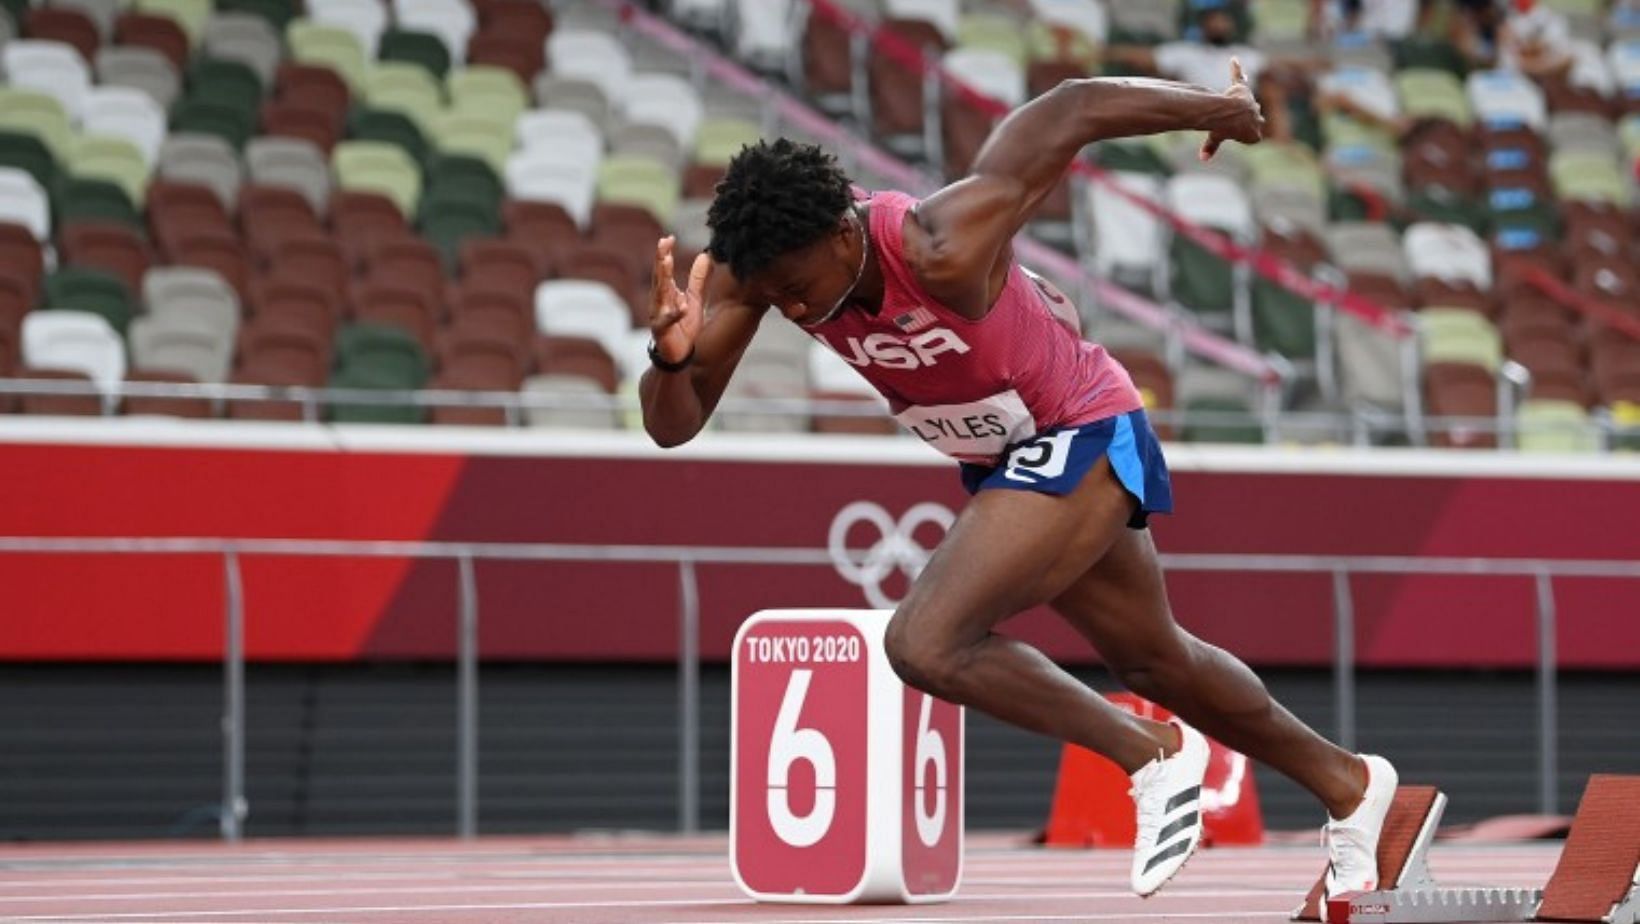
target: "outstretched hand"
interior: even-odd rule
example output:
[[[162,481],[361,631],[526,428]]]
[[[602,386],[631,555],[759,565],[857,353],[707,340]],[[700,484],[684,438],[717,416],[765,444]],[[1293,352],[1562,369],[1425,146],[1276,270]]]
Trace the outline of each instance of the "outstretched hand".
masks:
[[[1231,85],[1223,95],[1239,105],[1221,123],[1211,130],[1200,151],[1200,160],[1210,160],[1225,140],[1232,140],[1247,144],[1255,144],[1263,138],[1265,123],[1260,107],[1248,82],[1244,71],[1238,58],[1231,58]]]
[[[710,256],[704,252],[697,256],[690,270],[686,289],[680,289],[676,284],[674,274],[675,236],[667,236],[658,242],[653,279],[650,326],[657,353],[668,362],[681,362],[691,353],[702,325],[706,284],[714,265]]]

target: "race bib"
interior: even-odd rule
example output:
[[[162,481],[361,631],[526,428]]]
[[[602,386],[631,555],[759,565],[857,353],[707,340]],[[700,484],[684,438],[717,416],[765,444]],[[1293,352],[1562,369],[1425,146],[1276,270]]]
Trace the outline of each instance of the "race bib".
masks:
[[[980,400],[958,404],[908,407],[894,416],[901,424],[933,448],[960,461],[988,464],[996,462],[1007,446],[1033,436],[1037,430],[1036,423],[1017,391],[1011,389]]]

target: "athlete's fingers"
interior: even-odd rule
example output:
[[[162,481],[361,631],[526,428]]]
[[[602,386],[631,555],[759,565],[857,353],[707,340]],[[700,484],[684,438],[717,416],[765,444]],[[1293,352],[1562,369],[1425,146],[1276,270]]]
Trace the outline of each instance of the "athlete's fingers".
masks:
[[[706,284],[713,270],[714,264],[709,254],[702,252],[696,256],[691,268],[689,275],[687,292],[691,301],[695,304],[704,304],[704,296]]]
[[[1222,137],[1216,134],[1212,134],[1204,141],[1199,153],[1199,159],[1204,162],[1209,160],[1215,155],[1223,140]]]
[[[1232,57],[1230,64],[1232,83],[1245,85],[1247,81],[1244,70],[1238,57]]]
[[[652,313],[660,310],[669,303],[672,278],[668,268],[671,256],[673,238],[669,235],[658,239],[652,275],[651,309]]]

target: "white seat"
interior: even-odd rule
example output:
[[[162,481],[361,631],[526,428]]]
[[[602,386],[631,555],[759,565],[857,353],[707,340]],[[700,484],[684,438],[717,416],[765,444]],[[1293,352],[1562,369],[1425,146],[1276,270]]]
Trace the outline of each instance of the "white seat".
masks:
[[[692,150],[704,110],[699,94],[687,80],[671,74],[639,73],[632,76],[626,86],[621,102],[628,124],[658,125],[668,130],[683,150]]]
[[[736,57],[764,71],[778,72],[783,70],[792,44],[793,19],[797,15],[794,0],[736,0],[734,17],[737,27],[734,43]]]
[[[525,151],[554,148],[568,149],[569,156],[596,164],[601,158],[603,150],[603,135],[598,126],[584,112],[568,109],[543,108],[528,111],[522,114],[514,125],[518,147]]]
[[[576,375],[549,374],[531,376],[524,381],[521,390],[524,394],[562,400],[562,406],[526,406],[523,419],[528,427],[609,430],[619,429],[618,411],[611,407],[596,407],[592,402],[609,397],[598,382]],[[576,406],[577,399],[587,402],[584,406]]]
[[[302,193],[320,214],[327,206],[331,180],[328,160],[318,147],[309,140],[276,136],[259,136],[247,142],[244,155],[246,172],[251,182],[294,189]]]
[[[52,226],[49,196],[30,173],[19,168],[9,167],[0,167],[0,223],[14,224],[27,228],[38,241],[45,242],[51,238]]]
[[[948,43],[955,43],[958,33],[961,5],[959,0],[883,0],[882,6],[885,14],[893,18],[922,20],[931,24],[944,36]]]
[[[1491,270],[1489,254],[1486,243],[1470,229],[1461,225],[1421,221],[1409,227],[1403,235],[1402,245],[1407,263],[1415,278],[1432,277],[1450,281],[1468,282],[1484,291],[1491,288]]]
[[[583,229],[589,226],[596,193],[597,164],[574,159],[561,159],[559,152],[549,149],[513,154],[506,163],[504,180],[509,197],[520,200],[549,202],[561,206]]]
[[[308,3],[308,19],[329,26],[341,28],[353,34],[359,41],[366,54],[367,59],[375,59],[380,38],[389,23],[389,10],[381,0],[314,0]]]
[[[226,382],[231,367],[234,344],[209,320],[187,315],[150,315],[134,319],[129,330],[133,364],[142,370],[185,373],[200,382]]]
[[[1166,202],[1173,211],[1191,222],[1225,231],[1242,240],[1250,240],[1256,234],[1256,223],[1251,205],[1242,187],[1229,177],[1210,173],[1179,174],[1169,179],[1166,190]]]
[[[1028,94],[1025,74],[1011,57],[1001,52],[990,49],[960,47],[947,53],[943,59],[943,67],[948,74],[955,76],[973,90],[1012,107],[1022,104]]]
[[[166,111],[181,93],[181,80],[170,60],[156,50],[144,47],[104,46],[96,54],[96,71],[99,85],[132,87],[148,94]]]
[[[212,189],[230,212],[234,209],[239,186],[242,181],[242,168],[237,151],[224,139],[214,135],[191,133],[180,133],[167,136],[162,143],[156,172],[164,178],[203,185]]]
[[[619,355],[626,343],[631,326],[630,313],[626,304],[614,290],[602,282],[582,280],[550,280],[539,284],[535,294],[535,313],[538,332],[551,335],[587,337],[599,341],[612,356]]]
[[[457,66],[464,64],[468,42],[477,27],[477,13],[463,0],[394,0],[393,7],[400,28],[430,33],[439,37],[449,51],[452,63]]]
[[[1613,42],[1606,52],[1607,61],[1613,78],[1620,89],[1626,93],[1630,93],[1640,90],[1640,38],[1633,38],[1623,41]]]
[[[608,100],[617,101],[625,99],[625,86],[631,75],[632,67],[629,54],[616,38],[604,32],[570,29],[557,29],[547,39],[547,54],[550,72],[557,75],[580,78],[600,86]]]
[[[1096,0],[1031,0],[1031,6],[1036,18],[1052,25],[1068,28],[1079,32],[1096,45],[1104,45],[1108,35],[1108,18],[1105,8]]]
[[[1159,220],[1149,212],[1105,184],[1096,182],[1088,184],[1090,209],[1095,239],[1095,266],[1100,276],[1107,276],[1118,272],[1130,276],[1139,272],[1146,280],[1163,255]],[[1159,178],[1148,174],[1117,172],[1111,177],[1122,189],[1158,203],[1161,199],[1162,187]]]
[[[105,393],[111,392],[123,381],[126,370],[126,359],[123,341],[106,319],[90,312],[66,309],[49,309],[30,312],[24,316],[22,326],[22,353],[25,365],[35,369],[77,372],[87,376]]]
[[[259,77],[265,87],[273,85],[282,51],[281,38],[267,19],[253,13],[216,12],[207,23],[202,40],[202,53],[213,58],[236,61],[250,67]]]
[[[87,134],[110,135],[131,141],[142,153],[146,163],[152,169],[167,131],[166,113],[150,94],[136,88],[113,86],[99,86],[91,89],[84,100],[82,112],[82,130]]]
[[[1409,271],[1401,244],[1392,227],[1383,222],[1338,222],[1327,227],[1325,235],[1332,262],[1345,272],[1367,272],[1389,275],[1403,282],[1408,280]]]
[[[1489,123],[1523,124],[1540,132],[1547,122],[1547,107],[1542,91],[1527,77],[1510,71],[1492,70],[1471,73],[1466,82],[1466,91],[1473,111],[1481,121]]]
[[[817,341],[810,344],[808,359],[808,376],[811,387],[817,391],[841,395],[877,396],[877,392],[854,367],[835,352]]]
[[[57,98],[71,118],[77,120],[92,82],[89,68],[77,50],[63,42],[33,39],[11,41],[0,49],[0,64],[10,85],[16,88],[34,90]]]
[[[1394,87],[1388,76],[1381,71],[1360,67],[1348,67],[1334,70],[1325,75],[1320,82],[1320,88],[1324,93],[1344,95],[1357,105],[1382,118],[1391,119],[1399,113],[1399,100]]]
[[[149,316],[194,321],[211,326],[229,343],[233,342],[240,322],[240,307],[237,295],[227,281],[216,271],[204,268],[179,266],[152,267],[143,277],[142,296]]]
[[[1608,67],[1604,50],[1596,43],[1579,39],[1571,44],[1572,65],[1567,77],[1570,86],[1592,90],[1605,97],[1611,97],[1617,90],[1617,81]]]

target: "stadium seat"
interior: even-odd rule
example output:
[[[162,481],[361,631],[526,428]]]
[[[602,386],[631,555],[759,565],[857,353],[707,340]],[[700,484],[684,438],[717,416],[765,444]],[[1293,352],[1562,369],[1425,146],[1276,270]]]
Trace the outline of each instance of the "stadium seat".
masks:
[[[627,123],[656,125],[664,128],[671,134],[680,150],[693,150],[701,122],[704,117],[704,108],[699,95],[687,80],[670,74],[637,73],[626,84],[621,104]]]
[[[135,88],[112,86],[99,86],[91,89],[85,100],[81,120],[81,130],[87,134],[122,138],[134,144],[143,156],[144,162],[151,168],[157,158],[160,146],[167,132],[165,111],[149,94]]]
[[[475,34],[468,42],[466,58],[470,64],[496,67],[511,71],[526,85],[531,85],[536,77],[545,67],[544,37],[538,38],[527,35],[496,32],[487,34]]]
[[[84,13],[70,8],[56,7],[36,7],[29,11],[22,24],[24,32],[32,39],[55,41],[69,46],[76,50],[88,66],[102,42],[102,36],[95,22]]]
[[[439,36],[429,32],[392,28],[382,34],[378,51],[378,59],[382,62],[400,62],[412,64],[425,70],[430,77],[442,81],[451,68],[451,53]]]
[[[99,49],[95,58],[95,69],[98,85],[105,87],[127,87],[147,93],[164,110],[168,110],[181,93],[181,79],[177,68],[163,53],[150,48],[127,46],[106,46]]]
[[[68,156],[71,145],[73,132],[68,112],[56,98],[36,90],[0,86],[0,129],[11,135],[29,135],[42,144],[53,158],[60,160]]]
[[[143,279],[142,296],[150,317],[172,318],[209,325],[221,339],[231,342],[240,324],[241,298],[222,275],[208,268],[181,266],[158,266],[150,269]]]
[[[1186,174],[1175,176],[1168,181],[1165,193],[1167,204],[1174,212],[1199,225],[1217,230],[1242,243],[1250,243],[1256,231],[1251,208],[1239,186],[1229,178],[1211,174]],[[1171,283],[1170,292],[1174,300],[1193,310],[1207,312],[1227,312],[1233,307],[1235,286],[1231,264],[1183,236],[1173,235],[1170,247]]]
[[[498,176],[504,171],[513,147],[513,121],[461,106],[443,111],[436,116],[431,128],[431,141],[442,154],[455,154],[479,158],[487,162]]]
[[[81,220],[103,220],[121,223],[135,229],[142,228],[142,219],[136,206],[119,186],[105,181],[68,178],[58,182],[56,188],[57,211],[60,222],[65,225]]]
[[[1093,252],[1096,271],[1131,289],[1154,291],[1153,277],[1164,258],[1160,220],[1101,181],[1088,185],[1093,234]],[[1114,173],[1110,179],[1124,190],[1159,204],[1162,198],[1163,182],[1155,176],[1138,173]]]
[[[227,107],[248,114],[254,113],[259,109],[266,87],[256,71],[247,64],[233,60],[198,57],[191,64],[188,70],[189,99],[205,101]]]
[[[316,146],[300,139],[269,137],[256,137],[247,144],[244,157],[247,177],[251,183],[295,190],[305,197],[316,212],[324,212],[330,193],[330,173],[326,155]]]
[[[201,51],[206,57],[242,64],[250,69],[263,87],[272,87],[283,52],[279,32],[264,16],[248,12],[218,11],[207,22],[202,40]]]
[[[1472,231],[1462,226],[1449,224],[1419,223],[1408,228],[1402,241],[1406,263],[1414,277],[1430,277],[1466,283],[1480,291],[1487,291],[1492,285],[1490,259],[1485,243]]]
[[[233,208],[242,176],[239,154],[229,141],[218,136],[206,134],[172,133],[162,143],[156,175],[170,181],[201,185],[211,190],[229,211]]]
[[[358,321],[382,327],[391,327],[411,335],[424,351],[430,354],[434,346],[434,333],[438,325],[439,303],[436,296],[407,281],[377,277],[354,286],[351,298],[353,316]]]
[[[1630,185],[1621,172],[1615,158],[1609,153],[1581,150],[1558,150],[1551,156],[1549,166],[1556,196],[1562,199],[1611,204],[1620,207],[1627,207],[1630,201]]]
[[[1176,380],[1177,406],[1185,416],[1179,437],[1186,442],[1234,443],[1258,444],[1264,441],[1263,428],[1253,414],[1255,399],[1252,392],[1252,384],[1245,376],[1224,370],[1193,366],[1184,370]]]
[[[52,228],[50,200],[46,190],[32,174],[20,167],[0,167],[0,222],[27,227],[37,240],[44,242],[51,238]]]
[[[527,405],[524,414],[526,426],[537,428],[610,430],[619,428],[619,419],[614,408],[574,405],[576,400],[591,401],[608,397],[600,384],[582,376],[547,373],[526,378],[521,390],[526,398],[541,401],[541,405]],[[556,402],[561,406],[551,406],[550,402]]]
[[[136,203],[140,205],[145,195],[149,174],[149,161],[137,145],[122,137],[81,135],[75,140],[67,162],[67,169],[73,176],[84,179],[102,180],[116,184]]]
[[[220,332],[210,322],[179,315],[161,315],[137,318],[131,325],[130,340],[132,363],[139,368],[180,373],[200,382],[222,382],[227,380],[233,353],[234,341],[222,337]]]
[[[509,287],[501,288],[488,285],[481,281],[465,282],[455,290],[450,302],[452,327],[475,330],[485,330],[512,338],[516,342],[526,342],[530,340],[535,329],[531,305],[533,290],[522,295]]]
[[[124,378],[126,366],[125,347],[119,334],[102,315],[79,310],[44,309],[29,312],[22,321],[22,363],[31,369],[73,372],[87,377],[106,393],[116,387]]]
[[[104,399],[96,395],[58,394],[37,393],[22,395],[18,402],[18,410],[25,415],[54,416],[101,416],[107,405]],[[14,371],[17,377],[26,379],[100,384],[96,379],[79,369],[57,368],[20,368]]]
[[[1495,70],[1474,72],[1467,77],[1466,90],[1472,111],[1479,120],[1488,123],[1510,125],[1523,125],[1535,131],[1545,130],[1547,122],[1547,108],[1542,92],[1527,78],[1511,71]]]
[[[405,216],[415,215],[421,191],[421,175],[416,163],[401,149],[388,143],[376,141],[347,141],[338,144],[332,152],[332,164],[338,188],[381,193],[392,199]]]
[[[376,58],[379,41],[390,20],[388,6],[378,0],[326,0],[321,3],[312,4],[308,14],[312,20],[325,26],[345,30],[355,39],[366,58]]]
[[[63,267],[45,277],[42,293],[42,303],[46,309],[66,311],[70,310],[87,312],[99,316],[118,334],[123,336],[135,313],[132,296],[121,277],[96,269],[85,267]]]
[[[173,264],[183,265],[215,270],[242,299],[247,292],[252,268],[250,259],[238,237],[230,230],[187,229],[179,232],[166,247]]]
[[[200,398],[127,395],[123,402],[123,413],[127,416],[159,416],[192,419],[210,419],[216,416],[211,400]],[[198,380],[185,373],[162,369],[158,370],[134,368],[128,371],[126,381],[132,383],[142,383],[176,385],[198,385]]]
[[[537,330],[541,333],[556,336],[583,336],[597,340],[611,356],[619,355],[623,348],[627,331],[631,329],[629,308],[621,296],[605,284],[581,280],[550,280],[540,284],[535,291],[535,316]]]
[[[122,281],[128,293],[140,293],[143,279],[153,261],[153,255],[147,243],[135,229],[123,223],[91,220],[87,221],[76,220],[64,226],[61,233],[61,260],[65,266],[100,270],[109,273]]]
[[[290,23],[285,34],[291,60],[296,63],[323,66],[339,74],[354,92],[362,92],[370,59],[355,32],[305,19],[294,19]]]
[[[530,105],[529,90],[515,73],[507,69],[486,65],[474,65],[452,71],[446,79],[446,86],[452,108],[505,123],[508,140],[513,137],[513,126],[517,119]]]
[[[33,90],[56,99],[70,118],[78,119],[85,96],[91,87],[90,64],[71,46],[60,42],[35,39],[19,39],[0,47],[0,69],[4,70],[7,81],[14,90]]]
[[[424,349],[413,336],[397,328],[368,324],[355,324],[341,331],[337,343],[338,366],[330,381],[331,387],[341,389],[415,390],[424,387],[428,379],[428,360]],[[353,405],[338,403],[331,407],[332,418],[338,422],[419,423],[425,416],[421,407],[398,405]]]
[[[577,79],[597,86],[605,101],[625,100],[625,85],[631,76],[632,68],[629,53],[612,35],[599,31],[563,28],[554,31],[547,40],[548,73],[552,76]],[[537,101],[544,105],[557,105],[551,94],[542,95],[538,92]],[[593,120],[603,125],[603,120],[595,115]]]
[[[180,74],[186,66],[191,53],[191,42],[184,28],[174,18],[129,11],[119,16],[115,26],[115,41],[118,45],[151,50],[161,55],[176,73]]]
[[[401,27],[434,34],[441,39],[455,64],[464,63],[468,42],[478,26],[477,15],[467,0],[392,0],[396,19]]]
[[[663,164],[643,158],[620,156],[610,156],[599,165],[597,184],[598,198],[602,201],[640,206],[648,209],[665,225],[669,225],[679,198],[678,177]]]
[[[1473,118],[1463,84],[1448,71],[1434,69],[1407,69],[1397,73],[1394,80],[1401,111],[1406,117],[1443,120],[1467,129]]]
[[[1538,400],[1534,399],[1523,402],[1516,413],[1517,435],[1517,447],[1521,452],[1542,453],[1591,453],[1599,450],[1599,437],[1588,414],[1582,406],[1572,401]]]
[[[433,122],[444,109],[444,89],[430,72],[416,64],[396,61],[375,62],[366,73],[362,90],[363,102],[373,109],[400,113],[412,119],[423,133],[430,132]]]
[[[332,193],[329,203],[329,221],[333,233],[356,257],[367,251],[373,244],[381,241],[405,238],[410,235],[409,224],[396,203],[385,195],[363,191],[336,190]]]

